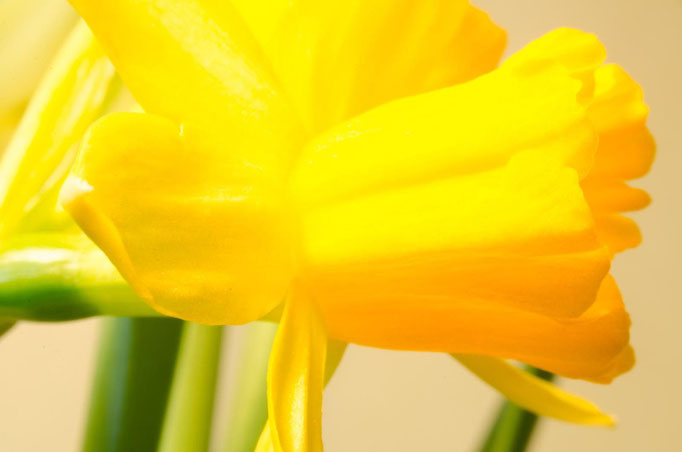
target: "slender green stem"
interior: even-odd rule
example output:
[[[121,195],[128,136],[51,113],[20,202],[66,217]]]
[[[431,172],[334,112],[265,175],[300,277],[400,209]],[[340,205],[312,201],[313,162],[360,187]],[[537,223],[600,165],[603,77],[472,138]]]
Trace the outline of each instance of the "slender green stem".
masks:
[[[159,447],[159,452],[204,452],[208,450],[211,428],[216,380],[220,356],[222,333],[222,327],[207,326],[186,322],[182,337],[180,351],[174,375],[172,387]]]
[[[173,319],[154,319],[106,318],[104,322],[94,383],[91,396],[91,404],[83,448],[83,452],[147,452],[155,450],[158,441],[175,363],[182,325],[181,321]]]
[[[480,448],[480,452],[522,452],[526,451],[538,421],[538,416],[506,400],[500,408],[493,424],[482,447]],[[554,378],[554,375],[548,372],[528,366],[525,367],[527,371],[545,380],[550,381]]]
[[[255,322],[245,327],[245,335],[239,349],[235,383],[231,387],[231,401],[228,413],[229,417],[223,452],[253,452],[267,418],[266,378],[269,355],[277,329],[277,324],[268,322]]]
[[[83,234],[50,233],[46,234],[25,234],[0,243],[0,318],[11,320],[30,320],[51,321],[68,320],[97,315],[109,315],[131,317],[151,317],[160,315],[135,294],[102,252]]]

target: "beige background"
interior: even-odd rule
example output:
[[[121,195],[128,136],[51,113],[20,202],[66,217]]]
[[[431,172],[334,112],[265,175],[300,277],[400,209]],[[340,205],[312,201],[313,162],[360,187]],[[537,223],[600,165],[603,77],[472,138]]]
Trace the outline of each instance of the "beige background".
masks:
[[[534,443],[534,451],[681,451],[682,376],[680,278],[682,215],[679,195],[682,190],[682,1],[676,0],[529,0],[525,1],[481,0],[475,3],[488,10],[494,19],[509,30],[511,51],[556,26],[572,26],[596,32],[609,49],[609,60],[623,65],[643,86],[651,110],[650,125],[659,145],[658,157],[650,175],[637,184],[652,193],[653,206],[635,215],[646,239],[641,247],[618,257],[613,268],[633,318],[632,339],[638,354],[637,368],[608,387],[568,381],[563,386],[589,397],[621,418],[617,430],[582,428],[547,420]],[[352,347],[326,393],[324,433],[327,451],[471,451],[498,401],[495,394],[446,357],[440,355],[400,353]],[[0,448],[6,452],[63,451],[77,450],[84,417],[98,326],[97,319],[56,325],[22,324],[0,341]]]

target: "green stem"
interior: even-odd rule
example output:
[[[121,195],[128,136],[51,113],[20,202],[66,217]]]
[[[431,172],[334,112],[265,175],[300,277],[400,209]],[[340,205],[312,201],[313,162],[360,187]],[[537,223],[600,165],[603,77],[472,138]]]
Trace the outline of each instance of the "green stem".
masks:
[[[16,237],[9,241],[3,242],[0,254],[0,317],[9,320],[29,320],[50,321],[69,320],[98,315],[106,315],[132,317],[151,317],[160,315],[135,294],[102,252],[82,234],[30,234]]]
[[[277,324],[268,322],[255,322],[245,327],[246,332],[240,347],[237,363],[236,379],[231,388],[231,401],[228,413],[229,417],[223,452],[253,452],[267,418],[266,377],[270,352],[277,329]]]
[[[91,404],[83,448],[83,452],[146,452],[155,450],[161,429],[161,425],[166,405],[181,332],[182,322],[174,319],[109,319],[104,321],[95,378],[91,396]]]
[[[493,424],[482,447],[480,448],[480,452],[524,452],[527,448],[538,421],[538,416],[506,400],[500,408]],[[525,367],[527,371],[547,381],[553,381],[554,375],[548,372],[528,366]]]
[[[182,337],[181,346],[173,380],[173,383],[159,448],[159,452],[204,452],[208,450],[210,436],[216,380],[220,356],[222,333],[222,327],[207,326],[186,322]]]

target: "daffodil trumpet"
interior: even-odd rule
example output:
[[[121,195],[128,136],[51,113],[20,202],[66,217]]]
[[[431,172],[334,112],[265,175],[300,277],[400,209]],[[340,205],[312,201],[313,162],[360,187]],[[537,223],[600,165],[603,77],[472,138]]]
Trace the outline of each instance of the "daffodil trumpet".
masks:
[[[609,268],[615,254],[640,243],[638,227],[621,213],[646,207],[648,194],[625,183],[649,170],[655,146],[646,126],[647,109],[638,86],[619,66],[604,64],[606,51],[594,35],[567,28],[547,33],[497,66],[505,45],[505,33],[481,11],[461,0],[347,2],[171,0],[103,2],[71,0],[145,113],[113,113],[93,123],[83,138],[77,160],[61,190],[60,203],[110,260],[137,295],[161,314],[209,325],[242,324],[269,316],[280,319],[267,381],[269,419],[259,446],[284,451],[322,451],[321,409],[329,340],[390,349],[447,352],[512,400],[539,413],[578,423],[610,425],[613,420],[593,406],[511,366],[505,359],[521,361],[566,377],[605,383],[633,367],[635,357],[629,342],[630,321]]]

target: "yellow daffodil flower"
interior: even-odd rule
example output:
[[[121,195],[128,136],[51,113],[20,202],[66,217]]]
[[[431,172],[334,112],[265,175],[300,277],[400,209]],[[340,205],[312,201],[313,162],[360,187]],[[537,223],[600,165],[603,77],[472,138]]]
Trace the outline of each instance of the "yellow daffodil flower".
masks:
[[[321,407],[328,339],[390,349],[447,352],[512,399],[541,413],[580,423],[608,424],[611,420],[590,404],[543,385],[499,358],[519,360],[567,377],[605,383],[629,369],[635,360],[629,342],[629,319],[608,266],[614,254],[639,243],[638,229],[621,212],[645,207],[648,195],[624,183],[647,172],[655,149],[645,124],[647,112],[639,87],[617,66],[603,64],[606,52],[595,36],[572,29],[559,29],[536,40],[495,69],[505,44],[505,33],[482,12],[465,1],[314,1],[122,0],[115,2],[71,0],[146,113],[118,113],[95,122],[84,138],[79,158],[61,193],[62,204],[108,256],[139,296],[162,313],[205,324],[241,324],[268,316],[281,319],[268,375],[269,421],[259,444],[260,450],[321,451]]]

